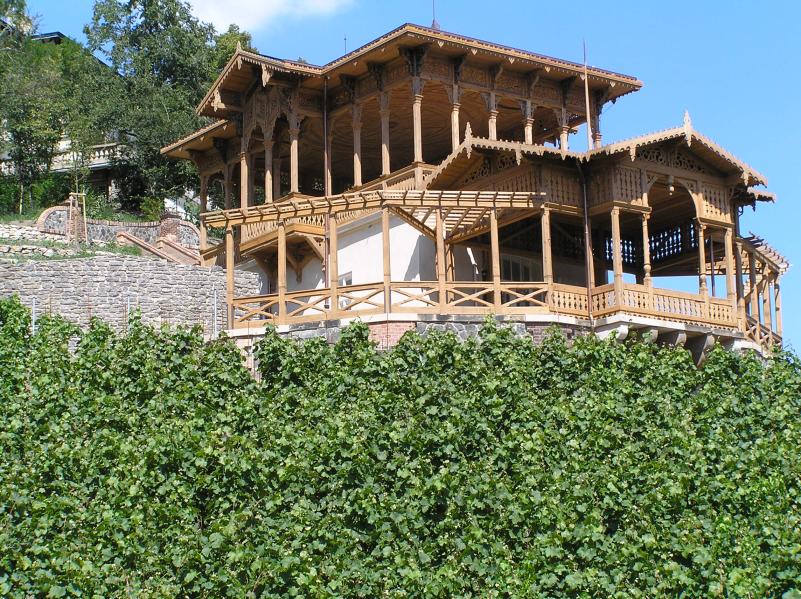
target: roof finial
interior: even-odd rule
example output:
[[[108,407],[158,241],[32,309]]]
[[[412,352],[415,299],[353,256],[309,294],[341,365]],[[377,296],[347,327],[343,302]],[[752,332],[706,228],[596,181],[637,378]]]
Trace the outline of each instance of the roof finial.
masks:
[[[472,131],[471,126],[469,120],[466,125],[465,132],[465,140],[468,144],[469,146],[472,142]]]
[[[437,20],[436,17],[436,9],[435,4],[436,0],[432,0],[432,23],[431,28],[435,30],[441,30],[440,25]]]
[[[684,114],[683,125],[685,137],[688,145],[692,144],[691,143],[692,135],[692,131],[693,131],[691,118],[688,110],[685,110]]]
[[[237,52],[241,52],[242,50],[241,41],[239,40],[237,40],[236,49]]]

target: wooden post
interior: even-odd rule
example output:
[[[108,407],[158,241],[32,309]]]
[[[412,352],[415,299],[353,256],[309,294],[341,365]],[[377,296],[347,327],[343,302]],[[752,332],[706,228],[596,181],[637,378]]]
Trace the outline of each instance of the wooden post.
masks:
[[[226,294],[228,310],[227,323],[229,329],[233,328],[234,324],[234,273],[235,253],[233,227],[227,226],[225,233],[225,246],[226,252],[225,256],[226,272]]]
[[[232,193],[231,170],[231,166],[226,164],[223,171],[224,177],[223,181],[224,199],[224,205],[226,210],[232,209]]]
[[[390,216],[388,207],[382,207],[382,238],[383,260],[383,271],[384,299],[385,311],[387,314],[391,312],[392,305],[391,288],[391,265],[390,242]]]
[[[360,187],[362,184],[362,172],[361,149],[361,129],[362,125],[361,121],[362,105],[355,102],[352,106],[352,121],[353,143],[353,187]]]
[[[442,311],[447,303],[446,292],[446,275],[445,260],[444,237],[444,232],[442,212],[438,207],[435,211],[436,220],[435,221],[436,247],[436,269],[438,285],[438,294],[440,310]]]
[[[759,308],[759,293],[756,275],[756,261],[754,253],[749,251],[748,255],[749,267],[749,272],[750,316],[757,323],[755,336],[758,344],[761,338],[761,330],[759,326],[761,322]]]
[[[452,152],[455,152],[460,143],[460,132],[459,128],[460,114],[460,104],[458,101],[452,103],[451,118],[451,130]]]
[[[390,141],[389,124],[390,113],[389,102],[390,97],[388,92],[381,92],[379,99],[379,110],[381,125],[381,149],[382,167],[381,176],[390,174],[390,154],[389,145]]]
[[[707,295],[707,267],[705,241],[705,227],[699,222],[697,227],[698,239],[699,261],[699,293],[702,295]]]
[[[733,314],[737,315],[737,307],[738,309],[735,282],[735,272],[734,261],[733,232],[731,228],[726,228],[724,237],[726,269],[726,278],[727,298],[732,306]]]
[[[645,286],[652,287],[652,282],[651,273],[652,269],[651,265],[650,248],[650,241],[648,225],[649,215],[648,213],[642,213],[642,233],[643,255],[643,281]]]
[[[490,211],[491,252],[493,291],[493,302],[496,313],[501,308],[501,284],[500,261],[499,236],[496,208],[493,207]]]
[[[277,259],[278,263],[277,267],[278,273],[278,324],[284,324],[286,320],[286,302],[287,280],[287,274],[286,270],[287,264],[287,256],[285,224],[282,220],[278,222],[278,254]]]
[[[422,137],[422,117],[421,110],[423,81],[418,77],[414,77],[412,81],[412,86],[413,102],[412,106],[413,110],[413,136],[414,162],[423,162]]]
[[[298,145],[300,128],[299,123],[295,123],[289,128],[290,140],[290,193],[297,193],[299,190],[299,184]]]
[[[330,292],[330,318],[336,318],[339,313],[338,290],[338,219],[336,214],[331,214],[329,221],[329,255],[328,284]]]
[[[709,308],[710,300],[707,285],[707,264],[705,242],[705,226],[698,222],[698,229],[699,251],[699,291],[704,299],[704,312],[703,317],[708,318],[709,316]]]
[[[613,268],[614,276],[613,280],[615,292],[615,300],[618,307],[622,307],[623,285],[623,269],[621,245],[620,220],[620,209],[616,207],[611,210],[612,226],[613,262]]]
[[[250,204],[250,186],[251,182],[249,170],[249,155],[247,151],[242,151],[240,154],[240,208],[247,208]]]
[[[775,323],[776,333],[780,338],[783,334],[781,304],[780,284],[779,283],[778,274],[774,278],[774,309],[776,322]]]
[[[264,161],[265,167],[264,185],[265,195],[265,204],[272,203],[274,199],[273,172],[273,146],[274,142],[270,139],[265,139],[264,143],[265,157]]]
[[[763,307],[762,305],[764,323],[767,330],[772,332],[772,321],[770,289],[770,272],[768,269],[767,265],[764,265],[762,279],[760,286],[762,287],[762,297]],[[772,334],[769,341],[772,342]]]
[[[549,289],[549,296],[553,283],[553,275],[552,258],[551,239],[550,210],[547,206],[543,206],[541,221],[542,260],[543,279]]]
[[[533,144],[533,108],[531,100],[521,101],[521,107],[523,114],[524,136],[524,143],[529,144]]]
[[[199,211],[201,216],[200,220],[199,235],[199,247],[201,252],[207,249],[208,245],[207,238],[207,229],[202,214],[208,211],[207,203],[208,201],[208,189],[209,175],[201,175],[200,179],[199,202]]]
[[[744,296],[743,275],[742,252],[742,248],[739,242],[735,242],[735,252],[734,256],[735,260],[736,294],[737,314],[740,330],[744,332],[746,329],[746,309]]]
[[[324,174],[324,195],[328,196],[332,195],[332,182],[331,167],[332,161],[333,129],[330,123],[327,134],[326,145],[327,150],[326,155],[326,160]]]

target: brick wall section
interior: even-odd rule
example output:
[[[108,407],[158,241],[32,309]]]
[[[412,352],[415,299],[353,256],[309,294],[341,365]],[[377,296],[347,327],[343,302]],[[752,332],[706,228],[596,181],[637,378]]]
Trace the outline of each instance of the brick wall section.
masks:
[[[386,349],[392,347],[397,344],[401,337],[408,331],[416,329],[416,322],[399,322],[389,321],[381,323],[369,323],[369,339],[378,343],[378,349]]]
[[[226,278],[224,269],[184,265],[132,256],[104,255],[91,258],[0,263],[0,297],[18,294],[26,305],[31,307],[35,297],[38,314],[53,311],[85,327],[90,317],[97,316],[116,327],[125,326],[128,305],[141,310],[144,321],[153,324],[201,324],[208,333],[214,331],[215,293],[216,288],[217,324],[219,332],[225,329],[226,307]],[[259,293],[260,283],[256,273],[236,271],[235,283],[238,295],[254,295]]]

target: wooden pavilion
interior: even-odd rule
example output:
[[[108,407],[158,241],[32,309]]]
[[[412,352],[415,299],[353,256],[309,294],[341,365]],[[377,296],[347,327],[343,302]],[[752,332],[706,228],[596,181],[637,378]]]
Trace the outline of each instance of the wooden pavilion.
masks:
[[[309,323],[323,324],[358,317],[375,324],[437,322],[495,315],[525,323],[552,324],[624,334],[639,328],[655,338],[707,348],[715,341],[759,350],[781,343],[780,277],[789,264],[761,238],[739,232],[741,208],[772,200],[765,177],[698,132],[687,117],[679,127],[607,145],[601,139],[602,108],[643,85],[635,78],[408,23],[322,67],[237,50],[196,110],[213,123],[161,150],[165,155],[194,161],[200,174],[201,250],[204,263],[225,265],[228,273],[229,328],[255,334],[268,323],[285,330]],[[263,277],[263,295],[237,298],[233,283],[234,268],[256,269]],[[590,150],[571,151],[570,134],[589,119]],[[219,182],[224,210],[208,211],[209,188]]]

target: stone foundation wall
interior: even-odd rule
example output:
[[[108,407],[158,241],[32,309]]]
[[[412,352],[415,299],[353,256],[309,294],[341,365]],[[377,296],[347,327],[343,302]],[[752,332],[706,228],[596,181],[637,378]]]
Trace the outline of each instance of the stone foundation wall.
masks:
[[[225,329],[226,311],[226,278],[224,269],[184,265],[132,256],[106,255],[91,258],[0,263],[0,296],[18,295],[27,306],[32,307],[35,302],[38,315],[50,312],[60,315],[85,327],[91,317],[99,317],[115,327],[126,326],[128,309],[139,309],[145,322],[157,325],[164,323],[174,324],[201,325],[208,334],[214,331],[215,306],[218,332]],[[236,271],[235,282],[238,296],[259,294],[260,282],[256,273]]]
[[[383,320],[367,322],[370,339],[378,344],[379,349],[387,349],[394,346],[407,331],[414,331],[423,336],[432,331],[450,331],[463,340],[477,335],[484,323],[483,317],[467,317],[454,320]],[[500,325],[510,327],[517,336],[529,336],[537,343],[541,343],[548,331],[554,327],[559,328],[568,340],[587,333],[587,327],[577,324],[517,321],[512,319],[500,319]],[[349,323],[342,321],[330,320],[316,323],[293,325],[288,328],[279,328],[280,334],[292,338],[301,340],[322,337],[329,343],[337,343],[342,330]],[[255,335],[251,337],[245,335],[241,337],[240,346],[244,348],[250,347],[258,341],[259,336]]]

